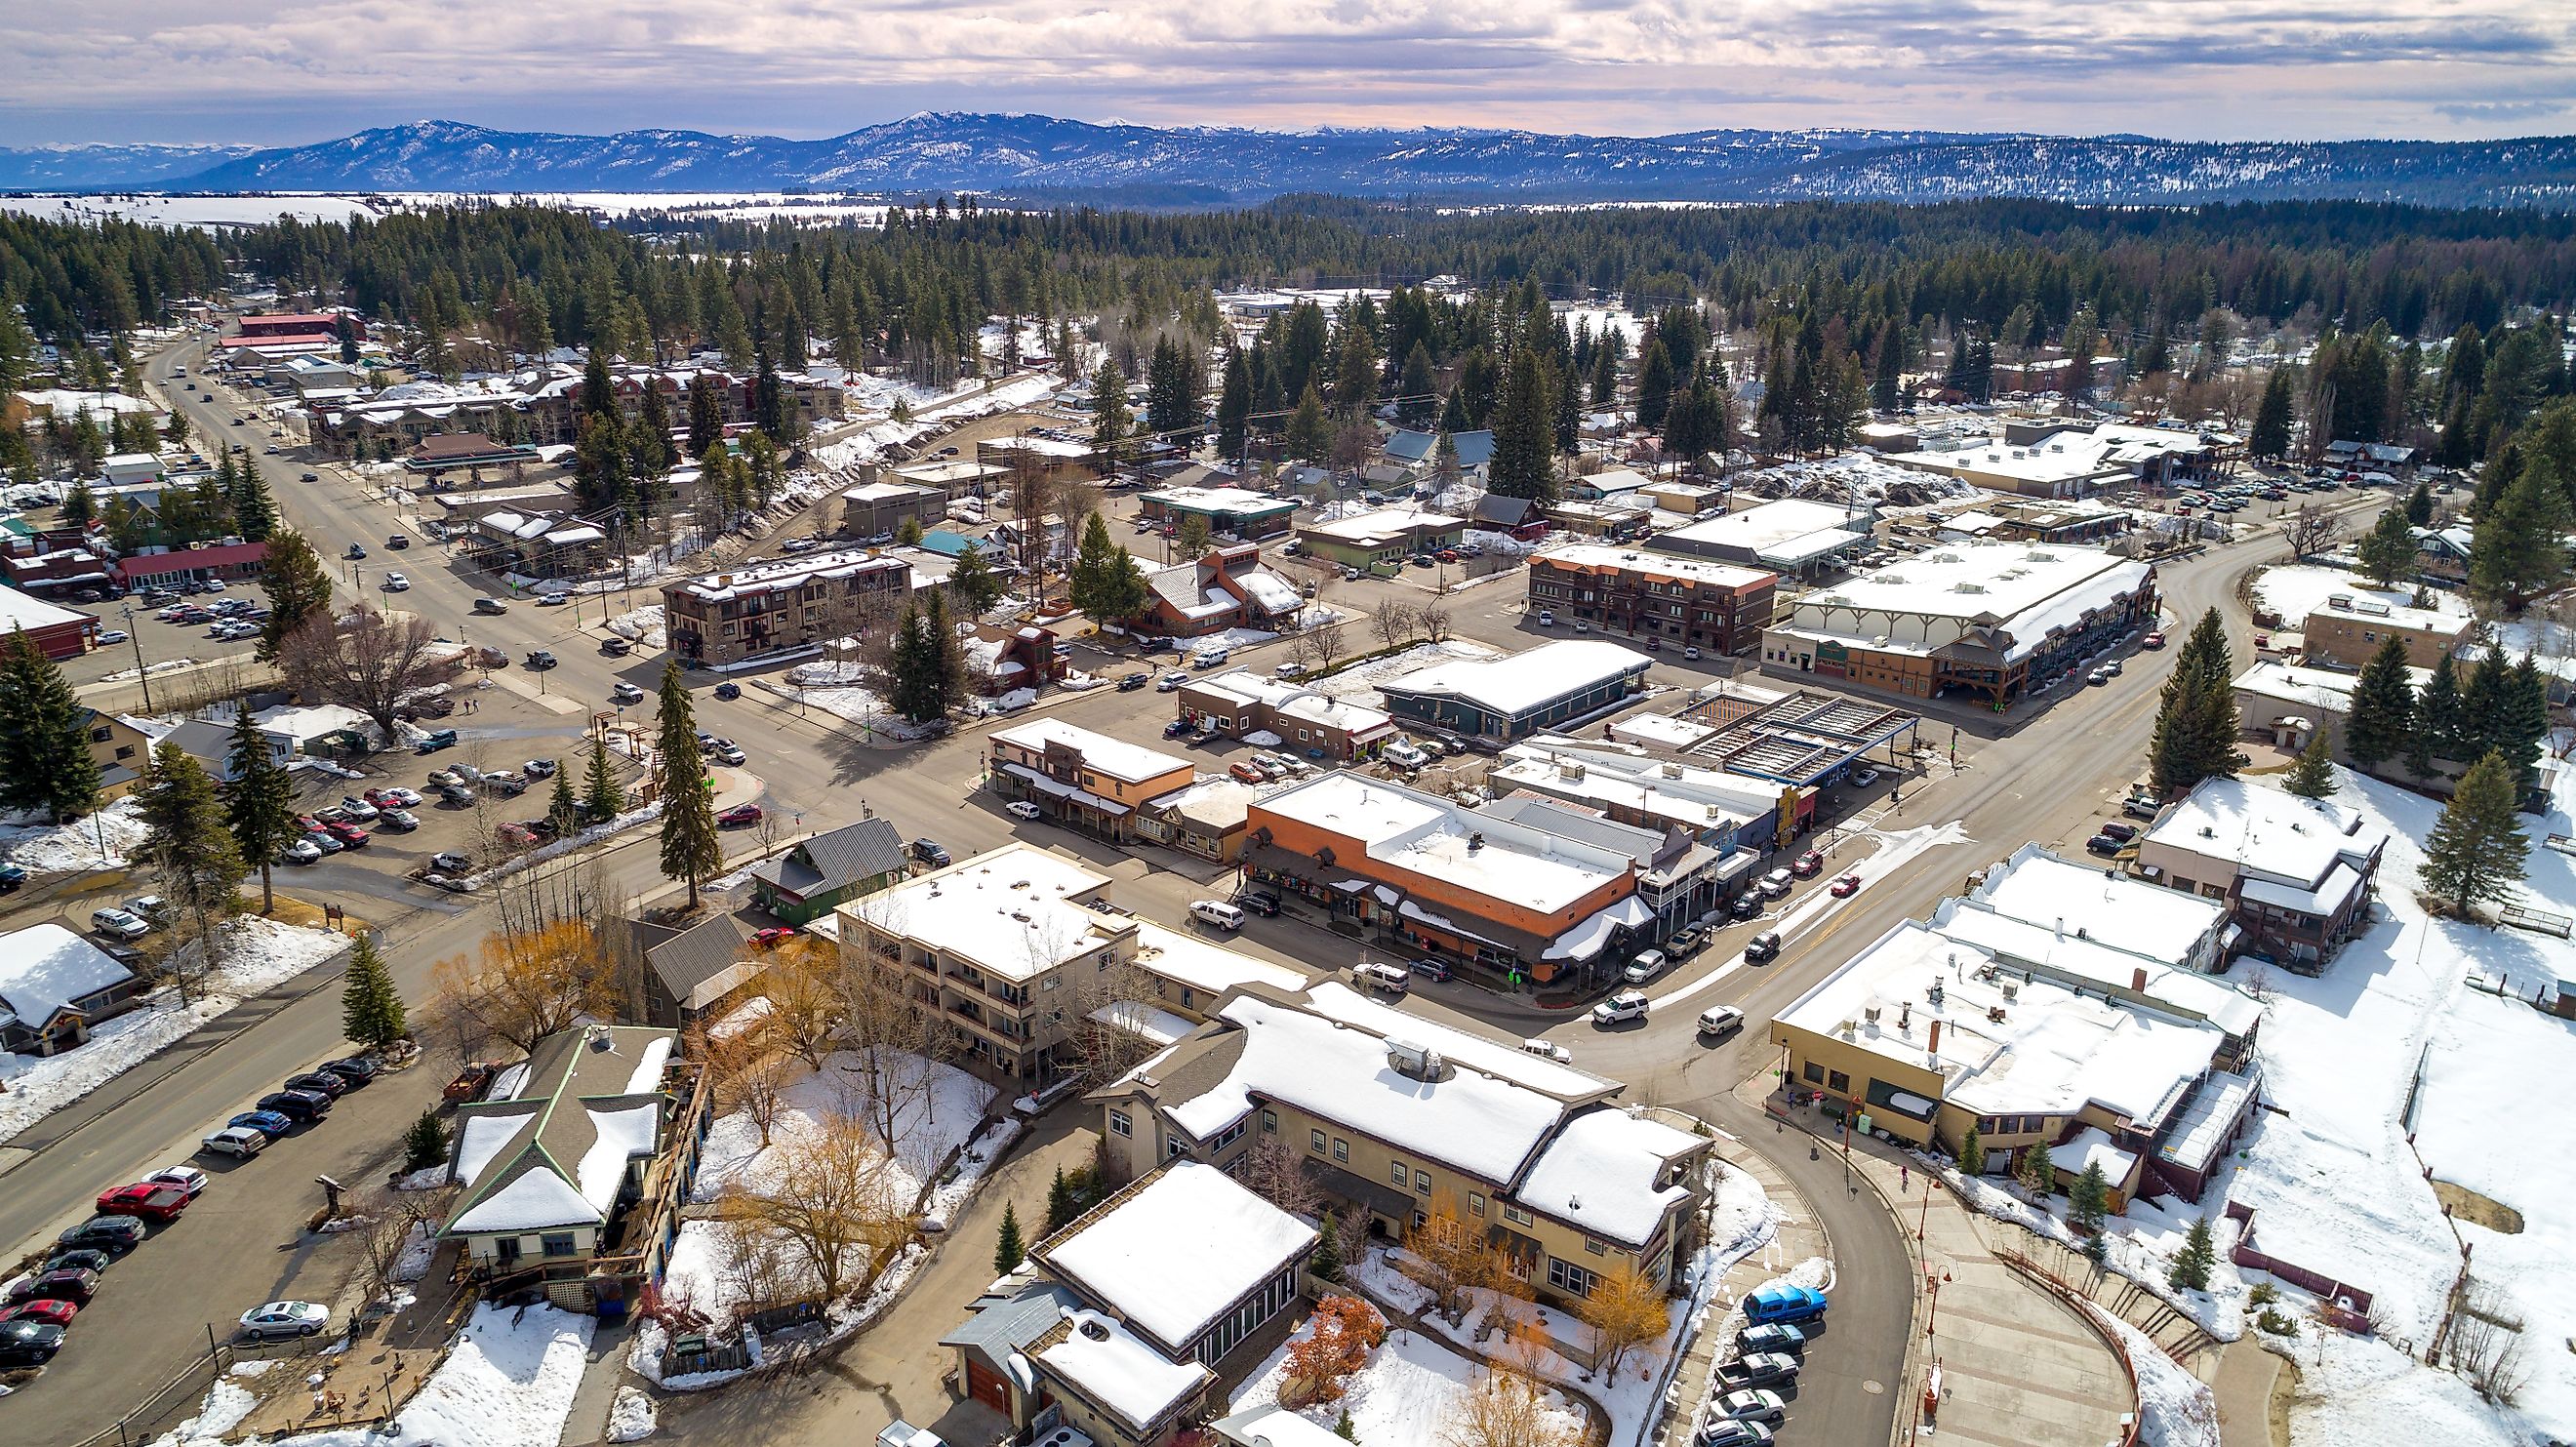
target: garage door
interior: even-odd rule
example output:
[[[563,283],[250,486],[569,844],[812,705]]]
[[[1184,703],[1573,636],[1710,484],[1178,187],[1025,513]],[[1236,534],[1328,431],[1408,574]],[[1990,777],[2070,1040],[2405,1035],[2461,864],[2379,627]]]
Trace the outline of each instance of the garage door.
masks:
[[[984,1404],[1006,1417],[1010,1412],[1006,1385],[1000,1376],[970,1355],[966,1364],[968,1395],[974,1400]]]

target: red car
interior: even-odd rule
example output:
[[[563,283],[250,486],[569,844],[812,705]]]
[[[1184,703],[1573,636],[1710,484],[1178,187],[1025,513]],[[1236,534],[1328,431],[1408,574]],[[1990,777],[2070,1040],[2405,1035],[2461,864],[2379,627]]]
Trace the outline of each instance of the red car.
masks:
[[[173,1221],[188,1205],[190,1196],[184,1188],[167,1183],[146,1181],[109,1189],[96,1197],[95,1208],[101,1214],[134,1216],[152,1220]]]
[[[793,926],[777,926],[764,928],[756,932],[751,941],[754,947],[764,949],[772,948],[782,942],[797,935],[799,931]]]
[[[1855,873],[1842,876],[1833,882],[1829,889],[1830,894],[1836,897],[1848,897],[1857,893],[1862,887],[1861,877]]]
[[[2147,649],[2161,649],[2167,644],[2163,631],[2150,631],[2144,635],[2141,641],[2141,646]]]
[[[742,804],[721,812],[716,817],[716,822],[723,827],[740,827],[758,823],[763,817],[763,810],[757,804]]]
[[[349,849],[363,848],[372,837],[365,829],[349,823],[333,823],[325,826],[326,831]]]
[[[67,1327],[80,1310],[80,1303],[71,1300],[39,1299],[28,1301],[0,1311],[0,1322],[13,1321],[36,1321]]]
[[[1810,851],[1799,856],[1791,866],[1792,874],[1800,878],[1812,877],[1820,872],[1823,862],[1823,856],[1817,852]]]

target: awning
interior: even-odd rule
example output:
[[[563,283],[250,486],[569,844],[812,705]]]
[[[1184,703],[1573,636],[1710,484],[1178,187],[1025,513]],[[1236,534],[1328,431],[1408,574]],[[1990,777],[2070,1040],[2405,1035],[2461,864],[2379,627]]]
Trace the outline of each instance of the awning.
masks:
[[[1122,816],[1131,812],[1129,807],[1053,779],[1026,766],[1006,762],[1002,767],[1004,771],[1027,781],[1048,795],[1104,813]]]
[[[1653,920],[1653,911],[1647,902],[1632,894],[1603,909],[1559,937],[1542,955],[1543,959],[1556,960],[1589,958],[1604,947],[1614,929],[1624,925],[1635,929]]]

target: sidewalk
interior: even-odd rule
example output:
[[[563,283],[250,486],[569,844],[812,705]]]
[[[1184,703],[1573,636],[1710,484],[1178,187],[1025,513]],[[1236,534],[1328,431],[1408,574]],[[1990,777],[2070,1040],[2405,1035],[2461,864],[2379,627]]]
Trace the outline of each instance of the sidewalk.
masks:
[[[1927,1375],[1940,1373],[1939,1440],[2021,1447],[2093,1447],[2118,1441],[2139,1404],[2126,1363],[2090,1321],[1998,1256],[1987,1232],[1999,1224],[1966,1206],[1895,1148],[1867,1137],[1848,1142],[1850,1190],[1873,1189],[1894,1215],[1932,1289],[1916,1299],[1923,1329],[1909,1346],[1896,1441],[1931,1440],[1930,1424],[1909,1437]],[[1750,1076],[1736,1091],[1738,1099],[1819,1138],[1819,1149],[1843,1151],[1846,1143],[1835,1122],[1812,1107],[1790,1107],[1772,1088],[1772,1071]]]

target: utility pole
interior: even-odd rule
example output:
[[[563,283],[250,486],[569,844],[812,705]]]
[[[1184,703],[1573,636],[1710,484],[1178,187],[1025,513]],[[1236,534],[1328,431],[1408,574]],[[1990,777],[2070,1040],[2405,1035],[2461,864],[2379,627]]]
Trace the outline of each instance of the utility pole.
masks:
[[[122,616],[127,625],[128,637],[133,646],[137,664],[138,678],[141,687],[145,714],[150,715],[153,711],[149,686],[149,675],[141,644],[139,628],[130,602],[121,605]]]

